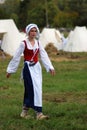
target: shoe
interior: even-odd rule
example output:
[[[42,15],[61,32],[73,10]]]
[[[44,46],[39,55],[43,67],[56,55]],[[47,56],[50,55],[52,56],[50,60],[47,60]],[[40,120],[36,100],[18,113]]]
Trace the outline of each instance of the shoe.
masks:
[[[20,115],[20,117],[25,117],[27,115],[27,111],[25,110],[23,110]]]
[[[31,116],[27,114],[29,113],[25,110],[23,110],[20,115],[20,117],[27,119],[31,118],[29,117]]]
[[[33,119],[33,117],[29,115],[28,116],[28,111],[27,110],[23,110],[20,115],[21,118],[29,119]]]
[[[36,119],[38,120],[49,119],[49,116],[45,115],[42,113],[41,113],[37,115]]]

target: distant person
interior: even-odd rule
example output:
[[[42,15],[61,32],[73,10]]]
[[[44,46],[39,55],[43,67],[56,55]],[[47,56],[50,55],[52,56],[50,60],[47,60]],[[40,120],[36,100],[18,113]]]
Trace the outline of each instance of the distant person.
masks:
[[[8,79],[11,74],[11,73],[15,73],[17,69],[21,58],[21,55],[23,52],[24,56],[24,66],[23,71],[24,89],[24,93],[23,108],[21,113],[20,116],[24,118],[28,118],[29,117],[28,112],[29,108],[33,108],[35,110],[36,114],[36,119],[40,120],[43,119],[48,119],[49,117],[48,115],[44,115],[42,112],[42,71],[41,66],[40,64],[38,55],[40,55],[41,60],[43,64],[47,71],[48,72],[50,72],[53,76],[55,73],[55,71],[53,66],[47,54],[47,53],[43,47],[39,39],[37,41],[37,39],[39,35],[39,29],[36,24],[30,24],[26,27],[26,31],[27,37],[24,41],[22,41],[14,56],[10,62],[7,68],[7,77]]]
[[[0,49],[1,51],[2,40],[0,38]]]
[[[3,51],[1,47],[2,45],[2,40],[0,38],[0,50]]]
[[[61,41],[62,39],[62,51],[67,43],[68,39],[68,36],[66,39],[62,33]]]

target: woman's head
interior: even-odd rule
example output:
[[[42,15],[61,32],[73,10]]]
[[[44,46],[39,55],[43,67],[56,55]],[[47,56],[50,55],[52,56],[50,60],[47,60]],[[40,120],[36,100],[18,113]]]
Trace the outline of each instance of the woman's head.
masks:
[[[29,36],[30,31],[37,29],[36,30],[36,38],[39,38],[39,29],[37,25],[32,23],[33,24],[30,24],[26,26],[26,30],[25,30],[27,35]]]

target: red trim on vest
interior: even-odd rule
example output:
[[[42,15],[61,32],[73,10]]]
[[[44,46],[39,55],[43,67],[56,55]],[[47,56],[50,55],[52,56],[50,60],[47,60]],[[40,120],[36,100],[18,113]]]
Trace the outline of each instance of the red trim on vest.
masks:
[[[34,54],[33,50],[28,49],[27,46],[25,39],[23,42],[25,43],[24,58],[24,61],[30,61],[32,58]],[[38,49],[33,59],[34,62],[37,62],[38,60],[39,49]]]

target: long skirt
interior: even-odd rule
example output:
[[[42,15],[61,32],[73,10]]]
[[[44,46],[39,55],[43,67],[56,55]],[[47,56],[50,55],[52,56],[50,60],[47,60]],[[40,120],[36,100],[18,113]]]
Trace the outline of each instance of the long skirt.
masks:
[[[42,71],[40,63],[38,62],[33,66],[29,66],[29,62],[26,61],[24,64],[23,72],[24,86],[24,97],[23,106],[30,108],[32,108],[36,111],[38,112],[42,112]]]

